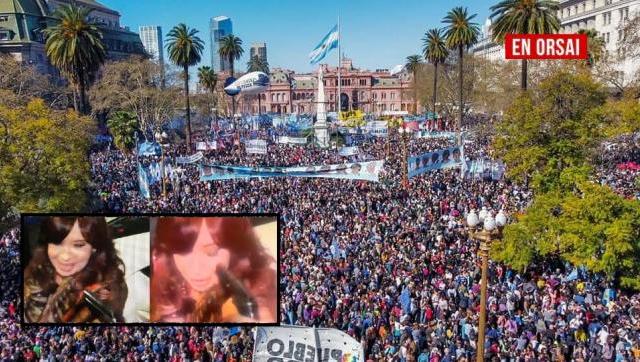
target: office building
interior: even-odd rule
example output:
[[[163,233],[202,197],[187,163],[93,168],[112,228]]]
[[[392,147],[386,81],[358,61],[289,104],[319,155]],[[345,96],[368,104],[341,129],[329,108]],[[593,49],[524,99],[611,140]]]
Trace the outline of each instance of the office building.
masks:
[[[218,16],[210,19],[210,33],[211,55],[211,67],[217,72],[224,72],[230,70],[230,62],[226,59],[221,58],[219,53],[220,45],[221,47],[220,41],[223,37],[228,35],[233,34],[232,23],[231,19],[226,16]]]

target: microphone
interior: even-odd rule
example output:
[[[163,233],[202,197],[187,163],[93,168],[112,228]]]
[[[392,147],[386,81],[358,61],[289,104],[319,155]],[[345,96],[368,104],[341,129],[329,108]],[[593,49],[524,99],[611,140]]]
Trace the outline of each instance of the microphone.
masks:
[[[258,319],[258,307],[254,298],[250,296],[240,281],[222,268],[218,267],[217,270],[217,274],[226,293],[230,294],[233,303],[240,314],[253,319]]]
[[[99,300],[94,293],[91,292],[84,289],[83,293],[84,301],[96,312],[100,314],[103,318],[111,323],[116,323],[118,322],[111,308]]]

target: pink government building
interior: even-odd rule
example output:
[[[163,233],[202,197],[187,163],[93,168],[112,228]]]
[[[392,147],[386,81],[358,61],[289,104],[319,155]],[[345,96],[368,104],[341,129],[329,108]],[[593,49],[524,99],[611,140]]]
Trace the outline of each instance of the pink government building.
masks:
[[[391,114],[414,113],[415,105],[412,98],[412,76],[406,70],[392,75],[387,69],[372,71],[355,69],[350,59],[343,59],[341,66],[341,92],[343,96],[343,109],[351,110],[358,109],[366,113],[383,114]],[[270,86],[264,93],[260,94],[260,103],[261,113],[273,112],[278,113],[316,113],[318,70],[311,74],[297,74],[293,71],[279,68],[273,68],[270,73]],[[327,112],[337,112],[338,69],[322,63],[326,108]],[[238,96],[236,112],[258,114],[258,95],[252,96]],[[217,82],[222,85],[225,75],[221,75],[221,81]],[[227,106],[231,102],[227,99]]]

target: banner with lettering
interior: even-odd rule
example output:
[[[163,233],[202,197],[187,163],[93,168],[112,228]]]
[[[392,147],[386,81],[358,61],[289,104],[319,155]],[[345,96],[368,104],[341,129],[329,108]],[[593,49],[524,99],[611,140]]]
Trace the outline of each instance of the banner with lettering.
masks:
[[[266,154],[267,152],[267,145],[266,140],[256,139],[252,140],[250,140],[246,141],[245,146],[247,154]]]
[[[205,141],[197,142],[196,145],[196,150],[200,151],[215,150],[217,149],[217,142],[218,141],[215,140],[211,141]]]
[[[462,150],[460,146],[456,146],[441,150],[437,150],[432,152],[428,152],[418,156],[408,157],[408,176],[413,177],[432,170],[442,169],[461,166],[462,164]]]
[[[341,147],[338,153],[339,155],[344,157],[356,155],[359,153],[359,150],[357,146],[352,146],[348,147],[344,146],[346,147]]]
[[[176,163],[179,164],[189,164],[194,163],[200,160],[204,157],[203,153],[200,151],[192,155],[184,157],[176,157]]]
[[[456,134],[455,132],[435,131],[432,132],[428,131],[420,131],[415,133],[417,139],[418,138],[445,138],[454,139],[456,138]]]
[[[283,144],[306,144],[307,142],[307,138],[305,137],[297,137],[283,136],[279,136],[277,140],[278,143]]]
[[[494,180],[498,180],[502,178],[505,172],[505,166],[503,162],[498,160],[484,159],[475,159],[477,160],[467,161],[466,166],[464,170],[464,177],[467,178],[484,178],[482,179],[490,178]]]
[[[352,337],[345,333],[336,329],[289,326],[279,327],[257,327],[253,358],[253,361],[278,362],[364,362],[364,352],[361,344]]]
[[[292,167],[262,167],[258,168],[239,166],[211,165],[200,165],[200,181],[257,178],[288,177],[321,178],[328,178],[354,180],[364,180],[377,182],[384,163],[382,160],[364,162],[327,165]]]
[[[370,121],[372,122],[368,122],[365,129],[372,135],[376,137],[387,137],[388,133],[388,126],[386,121]]]

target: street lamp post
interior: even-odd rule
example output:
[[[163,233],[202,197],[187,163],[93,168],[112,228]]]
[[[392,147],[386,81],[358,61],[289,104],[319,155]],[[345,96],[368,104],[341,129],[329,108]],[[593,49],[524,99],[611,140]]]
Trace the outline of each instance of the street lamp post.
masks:
[[[401,126],[397,129],[401,136],[403,148],[403,183],[406,188],[410,187],[409,186],[408,177],[408,167],[407,163],[408,155],[407,139],[411,134],[412,130],[408,127]]]
[[[502,235],[502,229],[506,223],[506,216],[502,210],[494,218],[490,210],[489,212],[484,206],[481,211],[477,215],[473,209],[467,216],[467,225],[473,229],[476,229],[480,222],[483,222],[483,230],[473,230],[469,232],[469,237],[480,240],[479,254],[482,259],[481,282],[481,292],[480,311],[478,333],[476,362],[482,362],[484,359],[485,335],[486,323],[486,308],[488,275],[488,262],[490,247],[492,241],[501,239]]]
[[[161,151],[161,162],[162,192],[163,198],[167,199],[166,198],[166,184],[165,169],[164,148],[165,145],[162,142],[167,138],[167,134],[163,131],[162,133],[158,132],[155,134],[156,138],[156,140],[160,141],[159,143]]]

